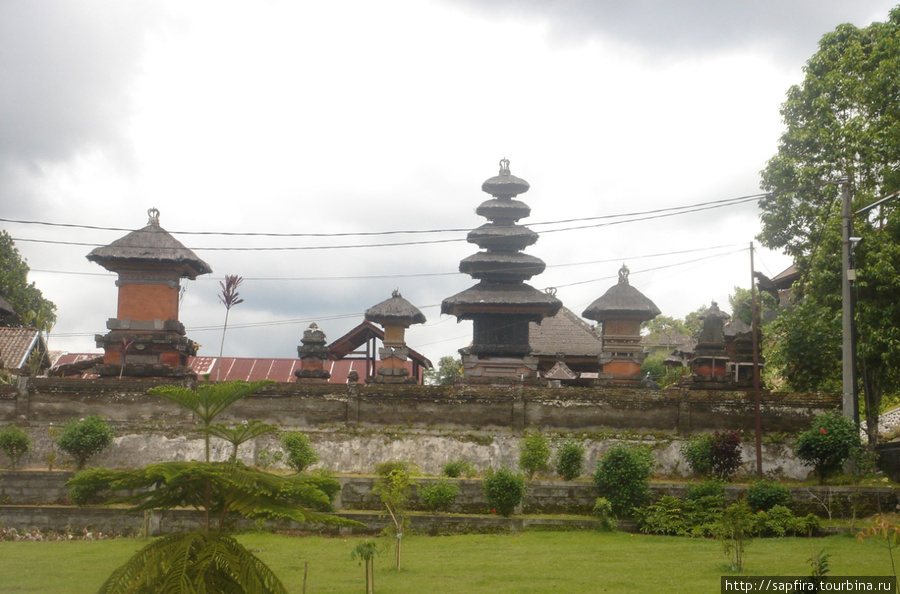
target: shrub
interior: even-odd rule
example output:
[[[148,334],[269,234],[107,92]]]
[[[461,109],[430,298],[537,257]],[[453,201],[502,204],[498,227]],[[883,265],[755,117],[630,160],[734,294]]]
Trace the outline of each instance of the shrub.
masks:
[[[600,460],[594,475],[594,480],[599,489],[601,496],[609,500],[613,508],[613,512],[616,517],[626,517],[632,515],[632,509],[645,503],[649,494],[649,479],[652,466],[652,456],[648,449],[627,444],[617,444],[612,446]]]
[[[428,509],[445,511],[451,507],[455,501],[458,491],[458,485],[445,479],[440,479],[435,482],[427,485],[423,485],[418,488],[419,497]]]
[[[57,440],[57,444],[61,450],[67,453],[75,459],[77,469],[83,469],[88,459],[107,448],[113,442],[114,434],[108,423],[98,416],[90,416],[78,421],[72,421],[66,424]]]
[[[782,485],[768,481],[761,480],[756,482],[748,488],[746,496],[747,503],[751,510],[768,511],[776,506],[786,506],[792,499],[792,495],[790,490],[786,487]]]
[[[389,476],[396,471],[406,473],[410,472],[409,464],[407,462],[399,461],[386,461],[388,462],[378,463],[375,466],[375,471],[378,476],[383,478]]]
[[[725,509],[713,529],[714,536],[722,543],[725,554],[731,558],[731,570],[739,572],[743,570],[744,550],[756,532],[756,519],[745,501],[741,500]]]
[[[808,536],[818,532],[820,525],[819,518],[812,514],[802,517],[797,517],[789,508],[779,505],[775,505],[770,510],[757,512],[755,516],[756,525],[754,530],[761,536],[772,536],[781,537],[786,535],[803,536]]]
[[[693,471],[703,476],[713,476],[725,480],[729,480],[741,465],[742,451],[740,433],[736,431],[717,431],[713,434],[705,434],[697,436],[687,441],[682,447],[682,453]]]
[[[20,460],[31,448],[31,441],[27,434],[20,428],[15,425],[7,425],[0,433],[0,447],[10,460],[10,468],[15,468],[18,464]]]
[[[593,517],[597,518],[598,522],[597,527],[598,531],[609,532],[616,530],[617,523],[612,513],[612,506],[609,500],[599,496],[595,501],[591,514]]]
[[[470,477],[477,475],[477,471],[472,463],[464,459],[460,459],[449,462],[443,466],[442,473],[446,476],[451,478]]]
[[[582,473],[585,451],[584,446],[579,442],[572,440],[566,440],[559,446],[555,460],[556,473],[565,480],[573,480],[579,477]]]
[[[539,431],[526,431],[520,443],[519,468],[530,478],[537,472],[549,469],[549,460],[551,452],[549,440]]]
[[[859,431],[851,420],[835,412],[817,417],[813,422],[811,429],[803,432],[799,435],[795,444],[795,452],[805,465],[812,466],[820,481],[824,482],[830,476],[840,471],[844,463],[858,452],[861,447]]]
[[[523,477],[504,467],[496,471],[492,470],[488,471],[482,483],[483,494],[491,510],[505,517],[512,515],[516,507],[524,497],[525,486]]]
[[[319,460],[319,458],[313,447],[310,439],[305,433],[296,431],[282,433],[280,442],[285,451],[287,464],[297,472],[302,472]]]
[[[724,501],[726,494],[726,482],[720,479],[714,478],[695,485],[690,485],[686,488],[685,497],[687,500],[696,501],[706,497],[715,497],[720,498]]]

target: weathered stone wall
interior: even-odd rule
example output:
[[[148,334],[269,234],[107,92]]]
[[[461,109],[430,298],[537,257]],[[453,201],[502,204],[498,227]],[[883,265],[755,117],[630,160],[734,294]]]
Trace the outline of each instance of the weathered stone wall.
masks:
[[[688,469],[680,453],[681,442],[692,433],[728,429],[753,430],[753,396],[745,392],[580,388],[557,389],[516,386],[472,386],[340,385],[291,383],[274,384],[235,404],[221,419],[226,422],[259,419],[287,430],[299,429],[309,433],[321,458],[320,466],[341,473],[371,473],[376,463],[392,460],[412,461],[426,474],[438,475],[446,462],[465,457],[480,470],[516,465],[521,430],[535,426],[553,437],[575,437],[587,446],[585,469],[593,469],[599,456],[616,440],[639,441],[655,448],[658,474],[687,474]],[[196,434],[191,414],[168,401],[146,394],[149,388],[166,383],[160,380],[31,378],[19,386],[0,390],[0,424],[16,422],[29,432],[35,447],[21,462],[25,468],[47,468],[47,455],[54,453],[53,433],[68,421],[96,414],[111,421],[117,434],[114,446],[90,462],[102,467],[133,467],[154,462],[203,458],[203,444]],[[767,393],[762,398],[762,426],[769,443],[783,433],[794,433],[808,427],[813,417],[840,405],[839,395]],[[804,478],[810,469],[801,466],[782,442],[764,446],[764,471],[794,478]],[[241,446],[240,457],[249,464],[259,464],[281,448],[274,437],[264,437]],[[227,458],[230,446],[215,439],[213,458]],[[756,462],[749,442],[743,451],[747,470]],[[72,462],[58,452],[57,466]]]

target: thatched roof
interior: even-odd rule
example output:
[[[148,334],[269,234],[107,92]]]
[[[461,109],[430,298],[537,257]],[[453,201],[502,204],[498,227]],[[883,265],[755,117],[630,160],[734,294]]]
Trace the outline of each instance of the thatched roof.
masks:
[[[390,298],[366,310],[365,315],[365,319],[383,325],[390,324],[408,326],[412,324],[418,324],[425,323],[426,319],[419,309],[414,306],[408,301],[402,297],[399,290],[395,290]]]
[[[441,305],[441,313],[453,315],[463,319],[470,319],[470,312],[516,308],[521,310],[525,314],[534,314],[539,312],[540,317],[555,315],[563,304],[557,298],[523,283],[508,283],[481,281],[476,285],[453,296],[444,299]]]
[[[212,272],[211,267],[173,237],[159,225],[158,211],[150,209],[150,222],[146,227],[132,232],[104,247],[96,248],[88,254],[87,259],[113,271],[123,268],[131,268],[150,265],[155,267],[164,266],[173,268],[183,276],[194,280],[197,276]]]
[[[629,284],[627,267],[623,266],[619,273],[619,282],[610,288],[606,293],[589,305],[582,315],[586,318],[599,321],[623,317],[650,320],[661,313],[658,307],[638,290]]]
[[[598,357],[602,351],[602,340],[599,334],[586,322],[566,307],[561,307],[556,315],[545,318],[540,324],[531,323],[529,327],[529,341],[532,348],[532,356],[556,356],[559,352],[570,357]]]

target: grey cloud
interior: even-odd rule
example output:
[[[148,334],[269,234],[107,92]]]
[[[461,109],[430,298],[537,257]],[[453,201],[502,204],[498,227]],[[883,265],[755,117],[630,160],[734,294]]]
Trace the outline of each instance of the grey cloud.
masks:
[[[794,63],[807,59],[815,49],[820,37],[842,23],[851,22],[859,26],[867,25],[871,19],[885,20],[894,2],[883,0],[762,0],[740,2],[716,0],[540,0],[450,0],[482,11],[487,10],[507,18],[525,15],[549,21],[552,25],[551,33],[556,40],[577,41],[596,35],[612,38],[664,56],[691,54],[734,49],[761,44],[769,47],[784,60]]]

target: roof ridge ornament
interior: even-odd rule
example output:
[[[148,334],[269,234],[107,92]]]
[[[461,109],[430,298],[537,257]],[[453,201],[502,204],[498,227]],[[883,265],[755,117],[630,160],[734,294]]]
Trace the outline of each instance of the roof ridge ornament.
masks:
[[[629,278],[630,271],[628,267],[623,263],[623,264],[618,273],[619,277],[618,284],[629,284]]]
[[[510,161],[505,157],[499,161],[500,168],[499,175],[510,175],[510,167],[509,169]]]
[[[148,224],[150,225],[159,226],[159,220],[160,212],[156,207],[151,207],[147,212],[149,217]]]

